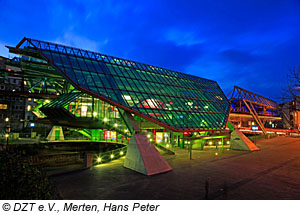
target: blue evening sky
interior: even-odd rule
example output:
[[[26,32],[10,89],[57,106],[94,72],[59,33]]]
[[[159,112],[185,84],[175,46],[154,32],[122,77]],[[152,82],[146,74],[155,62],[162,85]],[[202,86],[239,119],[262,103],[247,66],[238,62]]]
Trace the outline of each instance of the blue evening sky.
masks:
[[[42,40],[51,41],[138,61],[195,75],[217,81],[226,94],[236,85],[278,101],[286,82],[286,76],[289,69],[300,65],[300,0],[199,0],[193,1],[161,0],[141,1],[126,0],[122,1],[114,0],[78,0],[68,1],[58,0],[48,1],[40,0],[28,1],[0,0],[0,55],[8,56],[5,45],[15,46],[24,36]]]

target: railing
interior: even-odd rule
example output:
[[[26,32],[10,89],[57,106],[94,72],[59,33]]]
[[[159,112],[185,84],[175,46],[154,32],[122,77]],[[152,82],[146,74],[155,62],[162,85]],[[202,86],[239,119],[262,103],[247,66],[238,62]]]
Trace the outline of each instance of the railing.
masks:
[[[173,146],[169,143],[164,143],[165,142],[161,143],[153,143],[154,145],[168,154],[173,154],[173,155],[175,154]]]
[[[127,146],[125,146],[123,147],[109,151],[98,153],[100,154],[94,154],[93,157],[93,165],[99,165],[105,163],[107,163],[111,161],[116,160],[126,155],[127,151]]]

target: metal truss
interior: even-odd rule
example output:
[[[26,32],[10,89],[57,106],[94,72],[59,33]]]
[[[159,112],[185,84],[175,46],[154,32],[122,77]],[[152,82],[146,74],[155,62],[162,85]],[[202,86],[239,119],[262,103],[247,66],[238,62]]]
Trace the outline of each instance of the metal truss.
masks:
[[[252,116],[264,134],[266,134],[266,130],[262,121],[260,120],[259,115],[271,115],[275,113],[277,113],[278,107],[277,103],[274,101],[254,93],[241,88],[234,85],[234,89],[228,94],[229,99],[230,97],[230,102],[232,106],[232,112],[245,112],[245,106],[249,112]],[[234,106],[237,101],[239,105]]]
[[[236,86],[234,86],[234,89],[229,93],[227,97],[231,100],[235,99],[240,100],[245,100],[254,104],[256,104],[260,106],[264,106],[268,108],[269,109],[278,109],[278,106],[276,102],[272,100],[254,93],[241,88]]]

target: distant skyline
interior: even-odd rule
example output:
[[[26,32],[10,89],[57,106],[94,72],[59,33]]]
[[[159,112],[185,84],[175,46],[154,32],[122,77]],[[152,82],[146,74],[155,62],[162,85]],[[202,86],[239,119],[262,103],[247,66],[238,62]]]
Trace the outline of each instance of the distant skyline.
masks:
[[[195,75],[217,81],[223,90],[227,94],[235,85],[280,102],[279,98],[287,82],[286,78],[289,68],[300,66],[300,0],[268,0],[260,1],[256,0],[240,1],[236,0],[200,1],[179,1],[173,0],[155,1],[134,1],[130,0],[118,1],[98,1],[94,0],[84,1],[79,0],[67,1],[60,0],[46,1],[42,0],[24,1],[12,1],[0,0],[1,9],[0,18],[0,55],[8,57],[8,51],[4,45],[15,46],[24,36],[63,44],[99,52]]]

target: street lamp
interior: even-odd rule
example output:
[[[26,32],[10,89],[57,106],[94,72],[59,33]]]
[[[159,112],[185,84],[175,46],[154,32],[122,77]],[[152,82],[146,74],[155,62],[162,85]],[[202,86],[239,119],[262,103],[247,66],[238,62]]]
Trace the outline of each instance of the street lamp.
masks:
[[[10,125],[7,125],[5,131],[6,129],[6,134],[5,135],[7,142],[7,146],[8,148],[9,140],[9,135],[11,131],[11,129]]]

